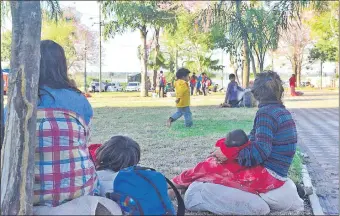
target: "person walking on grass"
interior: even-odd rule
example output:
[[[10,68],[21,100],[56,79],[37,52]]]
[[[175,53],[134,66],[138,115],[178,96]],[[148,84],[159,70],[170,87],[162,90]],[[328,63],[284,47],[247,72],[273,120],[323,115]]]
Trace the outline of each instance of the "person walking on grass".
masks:
[[[177,112],[172,115],[168,120],[167,122],[167,126],[170,127],[172,123],[184,115],[185,122],[185,126],[190,128],[193,124],[192,119],[192,114],[190,110],[190,91],[189,86],[188,84],[190,71],[189,70],[185,68],[180,68],[176,73],[176,75],[177,79],[175,83],[176,101]]]
[[[164,97],[164,88],[166,84],[165,75],[164,77],[163,71],[160,71],[159,78],[158,77],[159,83],[159,97],[162,97],[160,96]]]
[[[197,78],[194,72],[190,79],[190,85],[191,91],[191,95],[192,97],[196,86]]]

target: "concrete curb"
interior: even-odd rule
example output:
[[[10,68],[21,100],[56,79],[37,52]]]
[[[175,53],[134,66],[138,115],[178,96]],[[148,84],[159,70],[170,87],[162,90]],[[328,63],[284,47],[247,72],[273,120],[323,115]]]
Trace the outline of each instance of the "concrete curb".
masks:
[[[317,197],[316,193],[316,189],[313,187],[310,176],[307,169],[306,165],[302,165],[302,175],[304,187],[308,190],[312,189],[313,193],[312,194],[308,196],[312,209],[314,215],[325,215],[319,201],[318,195]]]

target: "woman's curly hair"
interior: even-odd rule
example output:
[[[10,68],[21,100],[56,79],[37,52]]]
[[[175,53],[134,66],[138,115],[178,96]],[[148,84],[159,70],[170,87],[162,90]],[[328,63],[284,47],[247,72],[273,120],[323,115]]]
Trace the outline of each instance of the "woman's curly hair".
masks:
[[[275,72],[268,70],[258,74],[257,75],[252,88],[252,92],[256,100],[257,100],[261,103],[279,102],[282,103],[282,101],[284,93],[283,83],[279,75]]]

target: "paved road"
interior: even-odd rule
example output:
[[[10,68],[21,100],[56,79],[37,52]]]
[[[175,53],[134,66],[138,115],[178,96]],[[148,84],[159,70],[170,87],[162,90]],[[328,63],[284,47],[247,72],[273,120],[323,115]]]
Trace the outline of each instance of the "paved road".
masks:
[[[314,99],[309,101],[311,107],[320,107],[318,108],[292,108],[290,109],[296,121],[298,132],[299,145],[302,151],[308,154],[309,158],[307,158],[307,167],[311,176],[314,187],[316,187],[316,193],[318,196],[325,215],[339,215],[339,114],[338,105],[338,93],[331,99],[332,96],[322,94],[311,96],[306,95],[305,98]],[[335,108],[330,108],[329,102]],[[321,107],[326,104],[327,104],[326,109]],[[302,96],[300,100],[305,100]],[[326,102],[321,100],[328,100]]]

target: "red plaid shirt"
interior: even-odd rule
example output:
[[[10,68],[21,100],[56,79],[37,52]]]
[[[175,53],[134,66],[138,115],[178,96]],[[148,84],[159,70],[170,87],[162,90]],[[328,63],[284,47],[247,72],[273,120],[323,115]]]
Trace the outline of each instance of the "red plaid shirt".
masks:
[[[84,195],[92,195],[98,184],[94,163],[90,160],[87,145],[87,139],[89,132],[88,128],[84,120],[78,115],[69,111],[61,109],[38,109],[37,116],[37,144],[35,152],[35,172],[34,195],[34,204],[38,205],[57,206],[68,201]]]

